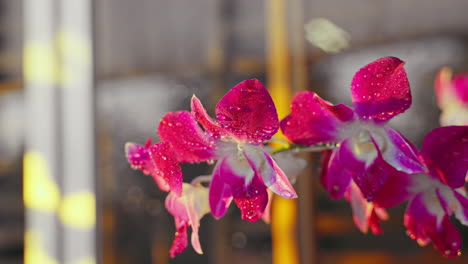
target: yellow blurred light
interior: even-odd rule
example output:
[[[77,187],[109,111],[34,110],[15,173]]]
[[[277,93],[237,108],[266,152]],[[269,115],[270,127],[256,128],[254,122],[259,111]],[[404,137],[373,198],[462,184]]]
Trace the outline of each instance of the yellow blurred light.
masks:
[[[27,208],[48,212],[54,212],[58,208],[60,201],[60,192],[58,187],[51,177],[49,167],[48,169],[47,163],[40,153],[36,152],[27,152],[24,156],[24,203]]]
[[[25,232],[25,251],[24,264],[58,264],[58,261],[49,256],[46,252],[41,245],[41,241],[39,233],[36,231],[30,230]]]
[[[55,46],[53,42],[40,42],[38,41],[34,42],[30,41],[25,43],[23,55],[24,73],[24,77],[26,81],[31,81],[40,84],[54,84],[60,81],[60,70],[58,64],[56,51]]]
[[[348,47],[351,38],[348,32],[347,32],[329,20],[324,18],[317,18],[309,21],[304,27],[306,34],[306,39],[315,46],[321,49],[326,52],[331,53],[336,53]]]
[[[69,194],[63,197],[61,205],[59,211],[59,216],[61,221],[65,226],[70,227],[76,228],[85,229],[93,228],[95,224],[96,214],[96,204],[95,197],[93,193],[89,191],[83,191],[85,192],[80,192]]]

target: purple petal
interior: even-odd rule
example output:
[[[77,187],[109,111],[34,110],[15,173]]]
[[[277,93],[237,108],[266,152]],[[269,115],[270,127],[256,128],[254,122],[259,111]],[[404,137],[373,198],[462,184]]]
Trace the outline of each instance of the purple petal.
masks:
[[[164,180],[170,186],[170,190],[180,196],[182,191],[182,171],[180,166],[176,159],[176,154],[174,150],[169,142],[159,142],[149,147],[150,152],[157,170],[157,175],[152,174],[156,181],[158,177],[162,177]]]
[[[250,79],[242,82],[231,89],[219,102],[216,107],[216,117],[221,127],[229,132],[234,137],[238,140],[254,144],[258,144],[269,139],[278,131],[279,125],[278,117],[275,106],[271,97],[261,82],[255,79]]]
[[[403,67],[404,62],[397,58],[393,57],[385,57],[368,64],[357,72],[352,80],[351,89],[352,100],[357,114],[364,120],[371,120],[378,123],[386,122],[395,116],[403,112],[411,106],[411,100],[410,85]]]
[[[353,120],[354,116],[353,110],[344,105],[338,105],[334,106],[328,102],[322,99],[315,93],[308,91],[304,91],[296,94],[293,99],[291,106],[291,114],[281,121],[281,128],[285,136],[294,143],[304,145],[311,145],[322,142],[333,142],[340,139],[339,133],[345,122],[349,122]]]
[[[228,175],[233,173],[227,165],[227,156],[217,162],[213,172],[213,177],[210,183],[209,192],[209,201],[210,207],[212,214],[215,218],[220,218],[224,216],[232,200],[232,196],[231,187],[226,183],[225,179]]]
[[[323,163],[321,181],[324,186],[328,191],[332,199],[338,199],[342,197],[350,185],[353,173],[348,168],[348,163],[346,159],[341,160],[341,150],[342,146],[338,148],[333,150],[329,156],[326,156]]]
[[[191,103],[191,111],[197,121],[204,127],[207,132],[211,134],[211,136],[217,139],[218,139],[222,136],[227,134],[227,132],[218,125],[207,113],[205,109],[199,99],[194,95],[192,98]]]
[[[175,225],[176,229],[174,240],[170,249],[170,255],[172,259],[177,255],[181,253],[186,249],[188,242],[187,233],[187,229],[189,224],[189,220],[187,215],[186,206],[182,199],[171,193],[167,197],[165,203],[166,208],[169,212],[174,218]]]
[[[297,198],[297,195],[294,189],[289,182],[287,177],[284,173],[278,166],[268,153],[260,150],[246,148],[243,153],[250,165],[257,175],[261,177],[265,185],[271,190],[277,194],[285,198],[291,199],[292,198]]]
[[[388,172],[388,176],[386,181],[382,187],[378,191],[375,198],[374,203],[384,208],[390,208],[405,201],[410,198],[411,194],[411,187],[413,183],[411,176],[404,172],[399,171],[387,164],[386,168]]]
[[[375,142],[365,143],[366,147],[358,146],[359,142],[354,142],[357,141],[348,139],[343,142],[340,147],[340,159],[343,160],[345,168],[336,168],[339,170],[346,170],[359,187],[365,198],[370,201],[374,200],[377,194],[385,183],[389,175],[388,164],[384,161],[380,152],[376,146]],[[369,147],[373,149],[370,150],[364,149]]]
[[[437,128],[428,133],[424,139],[421,154],[430,169],[432,174],[438,177],[449,186],[453,188],[457,188],[464,185],[468,167],[468,126],[450,126]]]
[[[455,94],[458,100],[463,104],[467,104],[468,102],[468,73],[463,73],[465,74],[459,74],[454,77],[452,81],[452,82],[454,89]]]
[[[171,143],[176,153],[178,162],[190,162],[190,163],[206,161],[214,158],[215,145],[212,139],[206,135],[198,125],[197,122],[192,114],[186,111],[178,111],[176,112],[168,112],[162,119],[158,128],[158,134],[163,141],[167,141]]]
[[[419,245],[426,245],[432,241],[434,247],[446,257],[456,257],[460,254],[461,240],[460,234],[450,221],[448,217],[441,206],[437,201],[436,195],[432,192],[420,193],[413,198],[408,205],[404,219],[404,223],[408,231],[409,236],[414,240],[418,241]]]
[[[385,149],[382,153],[383,159],[396,169],[408,173],[416,173],[425,171],[425,168],[418,157],[418,152],[415,146],[400,134],[396,131],[390,128],[386,127],[385,130],[389,140],[387,146],[386,144]],[[378,147],[382,150],[382,146]]]
[[[259,176],[255,175],[249,185],[245,186],[244,179],[240,178],[230,182],[230,184],[234,198],[234,200],[241,212],[241,217],[243,220],[247,220],[251,222],[254,222],[261,218],[266,208],[268,201],[268,195],[266,187]]]

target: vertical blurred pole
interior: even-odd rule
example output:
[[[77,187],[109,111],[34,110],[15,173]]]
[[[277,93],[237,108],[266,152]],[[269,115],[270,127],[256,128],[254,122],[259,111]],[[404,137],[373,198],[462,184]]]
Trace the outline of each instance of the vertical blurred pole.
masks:
[[[313,176],[314,166],[308,166],[298,177],[296,186],[299,198],[298,201],[298,230],[299,228],[298,236],[300,257],[301,263],[316,263],[315,227],[314,218],[314,209]],[[293,91],[296,92],[303,90],[307,90],[307,69],[304,26],[304,0],[290,0],[291,30],[292,31],[291,38],[292,70],[293,68],[292,77]],[[308,164],[314,164],[312,161],[312,155],[308,153],[304,153],[302,157],[310,162]]]
[[[286,32],[287,25],[285,0],[267,0],[266,14],[267,34],[267,67],[268,85],[269,89],[277,108],[279,118],[283,118],[288,112],[291,99],[290,78],[290,69],[288,47],[288,40]],[[298,249],[296,233],[297,207],[296,200],[282,198],[275,195],[272,205],[272,220],[271,218],[273,264],[282,264],[284,263],[295,264],[299,262]]]
[[[93,76],[91,21],[91,0],[24,0],[24,73],[27,114],[28,121],[26,131],[26,150],[24,158],[24,201],[26,208],[25,263],[30,264],[82,263],[91,264],[95,263],[95,202],[94,127]]]
[[[37,263],[52,264],[60,263],[60,251],[61,253],[59,227],[56,215],[60,203],[59,179],[61,166],[59,110],[58,86],[56,52],[54,45],[56,15],[55,12],[56,4],[54,0],[24,0],[24,24],[23,71],[25,87],[25,96],[27,125],[25,131],[26,148],[24,158],[24,200],[26,211],[25,251],[25,264]]]
[[[93,43],[92,26],[93,28],[92,0],[61,0],[60,11],[60,24],[57,34],[57,41],[62,69],[62,99],[63,159],[62,202],[59,214],[63,229],[63,263],[96,263],[95,225],[96,221],[95,169],[95,151],[94,98]]]

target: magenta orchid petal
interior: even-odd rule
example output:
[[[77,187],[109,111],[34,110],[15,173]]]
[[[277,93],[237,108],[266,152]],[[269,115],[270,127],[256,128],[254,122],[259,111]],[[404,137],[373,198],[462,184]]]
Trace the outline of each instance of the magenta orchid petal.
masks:
[[[431,238],[434,248],[440,252],[444,257],[453,258],[460,256],[461,252],[461,247],[462,243],[460,234],[456,227],[451,223],[449,217],[445,215],[439,228],[437,229],[428,230],[428,234]]]
[[[216,121],[211,118],[206,111],[199,99],[194,95],[191,100],[191,111],[195,118],[204,128],[211,136],[217,139],[218,139],[223,135],[227,134],[228,133],[216,123]]]
[[[208,136],[205,133],[198,125],[194,117],[190,112],[184,111],[179,111],[175,112],[168,112],[162,119],[158,128],[158,133],[161,139],[171,143],[176,153],[178,162],[190,162],[190,163],[206,161],[214,158],[214,141]]]
[[[342,147],[332,150],[330,154],[324,160],[323,164],[321,181],[324,186],[328,191],[332,199],[338,199],[342,197],[350,185],[353,173],[351,167],[348,167],[348,161],[341,158],[341,150]],[[342,155],[346,158],[347,156],[346,154]],[[347,153],[347,150],[342,151]]]
[[[466,73],[464,74],[459,74],[455,76],[454,77],[452,81],[454,92],[461,104],[467,104],[468,102],[468,74]]]
[[[148,147],[137,144],[132,142],[125,143],[125,151],[126,157],[132,168],[141,170],[145,174],[149,174],[154,168],[154,164],[149,151]]]
[[[125,145],[126,155],[128,160],[132,167],[143,171],[143,173],[151,175],[161,190],[166,191],[171,191],[180,196],[182,189],[182,171],[178,162],[177,162],[173,148],[169,142],[160,142],[152,145],[147,144],[143,146],[133,143],[128,143]]]
[[[187,237],[188,237],[187,233],[188,225],[185,221],[175,220],[176,226],[176,231],[175,236],[173,242],[169,251],[171,258],[173,258],[177,255],[181,253],[187,248],[188,242]]]
[[[291,114],[281,121],[281,128],[284,134],[288,139],[297,144],[307,145],[311,145],[322,142],[333,142],[341,139],[339,133],[345,122],[351,122],[354,118],[354,114],[353,110],[344,105],[338,105],[334,106],[328,102],[322,99],[315,93],[308,91],[302,91],[295,95],[291,104]]]
[[[387,145],[382,153],[383,159],[396,169],[408,173],[416,173],[423,172],[425,169],[418,156],[418,151],[414,145],[400,134],[396,131],[390,128],[386,127],[385,131],[389,140]],[[382,148],[380,145],[379,147],[381,150]]]
[[[176,154],[170,143],[165,141],[150,145],[149,149],[157,171],[157,176],[152,174],[154,178],[161,177],[167,182],[170,187],[171,192],[173,192],[180,196],[182,191],[182,171],[180,166],[176,159]]]
[[[243,153],[247,161],[252,168],[255,172],[263,181],[266,186],[271,190],[277,194],[285,198],[297,198],[297,195],[294,189],[291,185],[287,177],[268,153],[254,148],[245,148]]]
[[[240,141],[257,144],[269,139],[278,131],[279,125],[278,117],[275,106],[271,97],[261,82],[255,79],[250,79],[242,82],[231,89],[218,103],[216,107],[216,117],[220,126],[227,131],[233,137]]]
[[[245,186],[244,179],[241,178],[235,179],[232,178],[230,183],[235,202],[240,210],[242,219],[254,222],[261,218],[266,208],[268,201],[268,196],[266,186],[258,175],[254,175],[254,176],[249,185]]]
[[[187,246],[187,227],[191,226],[192,230],[191,241],[192,246],[198,254],[203,254],[199,240],[199,236],[198,233],[200,224],[200,220],[205,214],[209,213],[208,196],[208,189],[202,186],[193,186],[184,182],[182,196],[179,197],[171,193],[167,196],[165,204],[167,209],[174,218],[176,226],[176,232],[173,244],[170,251],[172,257],[182,252]]]
[[[344,166],[336,169],[345,171],[349,174],[359,187],[365,198],[370,201],[374,200],[379,190],[380,190],[387,180],[389,175],[388,169],[388,164],[384,161],[380,152],[372,138],[368,137],[363,144],[359,140],[353,139],[354,140],[348,139],[343,141],[340,147],[340,159],[344,161]]]
[[[450,187],[455,188],[461,187],[464,185],[468,167],[468,126],[450,126],[448,127],[440,127],[435,129],[428,133],[424,139],[421,154],[423,156],[424,160],[431,169],[432,174],[434,174]]]
[[[293,198],[297,198],[297,194],[294,189],[290,183],[288,178],[285,174],[273,159],[268,153],[264,152],[264,155],[268,163],[273,169],[273,173],[268,176],[261,174],[263,180],[267,187],[277,194],[285,198],[289,199]]]
[[[437,202],[438,198],[436,194],[432,192],[424,192],[416,195],[410,202],[406,211],[404,219],[404,223],[408,231],[409,236],[421,245],[426,245],[432,241],[434,248],[438,250],[444,257],[456,257],[460,254],[461,240],[460,234],[450,221],[440,203]]]
[[[388,172],[388,176],[386,181],[382,187],[380,188],[375,197],[374,203],[379,206],[385,208],[390,208],[405,201],[409,199],[412,194],[411,189],[413,183],[412,179],[410,175],[404,172],[399,171],[387,164],[386,168]]]
[[[384,209],[379,207],[372,203],[367,201],[360,190],[358,186],[353,182],[350,186],[346,194],[346,198],[350,203],[352,208],[353,214],[353,219],[355,224],[362,233],[367,233],[370,227],[373,234],[378,235],[383,233],[380,224],[381,220],[388,220],[388,215]]]
[[[386,122],[395,116],[403,112],[411,106],[411,99],[410,86],[404,68],[404,62],[397,58],[393,57],[384,57],[373,62],[360,69],[355,75],[352,81],[351,88],[351,94],[353,103],[357,114],[364,120],[370,120],[377,123]]]
[[[228,165],[227,164],[227,156],[217,162],[213,172],[213,177],[210,183],[209,194],[209,202],[212,214],[216,218],[220,218],[224,216],[233,198],[232,194],[231,187],[226,183],[225,178],[227,174],[233,174]]]

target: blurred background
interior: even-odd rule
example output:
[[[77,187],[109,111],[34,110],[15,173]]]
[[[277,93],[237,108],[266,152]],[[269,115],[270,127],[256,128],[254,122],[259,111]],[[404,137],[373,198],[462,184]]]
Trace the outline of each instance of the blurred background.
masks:
[[[168,251],[174,235],[174,221],[164,207],[165,193],[159,191],[151,178],[131,169],[124,156],[124,145],[127,140],[143,144],[147,137],[157,140],[155,130],[161,117],[168,111],[188,109],[191,96],[195,93],[210,110],[226,91],[243,79],[258,78],[282,97],[280,104],[289,105],[288,94],[309,88],[334,103],[350,104],[349,85],[353,74],[362,66],[380,57],[395,56],[404,60],[413,92],[413,104],[409,111],[391,121],[391,125],[420,147],[423,135],[439,125],[433,84],[435,73],[444,65],[452,66],[456,72],[468,71],[468,0],[237,0],[79,0],[0,0],[0,263],[70,263],[74,264],[113,263],[276,263],[341,263],[345,264],[430,263],[468,263],[467,253],[456,260],[445,260],[432,246],[420,247],[405,234],[403,219],[404,205],[389,210],[391,218],[383,224],[385,234],[381,236],[364,235],[354,226],[349,205],[345,200],[331,200],[318,182],[319,155],[308,156],[312,165],[305,169],[296,185],[300,198],[292,202],[277,201],[271,225],[242,221],[234,205],[220,222],[209,216],[202,218],[200,236],[205,255],[197,255],[191,247],[174,259],[169,259]],[[185,181],[211,170],[207,165],[183,165]],[[468,245],[468,228],[457,224],[465,239],[465,252]]]

